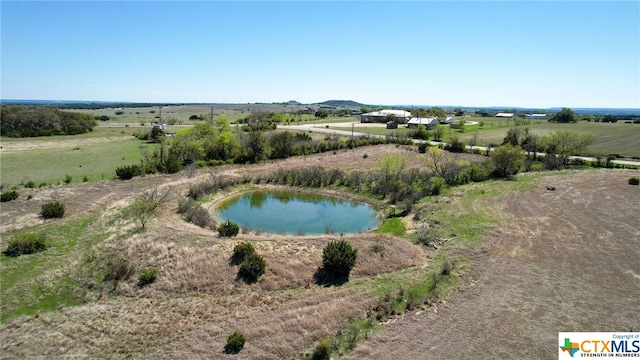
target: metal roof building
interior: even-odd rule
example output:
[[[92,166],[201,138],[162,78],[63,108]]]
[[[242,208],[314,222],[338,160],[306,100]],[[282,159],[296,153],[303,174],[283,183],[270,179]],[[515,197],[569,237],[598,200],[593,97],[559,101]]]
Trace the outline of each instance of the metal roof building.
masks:
[[[396,121],[400,123],[404,123],[411,118],[411,113],[407,111],[401,110],[384,110],[366,113],[365,113],[360,116],[363,123],[378,122],[385,123],[389,121],[388,116],[394,116]]]
[[[407,123],[407,127],[417,127],[420,125],[424,125],[427,129],[431,129],[435,127],[436,126],[438,122],[436,118],[434,117],[430,117],[428,118],[414,118],[410,119]]]

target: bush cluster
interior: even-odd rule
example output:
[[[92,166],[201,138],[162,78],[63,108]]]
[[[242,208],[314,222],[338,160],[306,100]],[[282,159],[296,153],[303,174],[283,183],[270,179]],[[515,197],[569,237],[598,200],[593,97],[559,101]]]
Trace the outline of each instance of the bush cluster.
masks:
[[[224,348],[224,353],[229,354],[235,354],[239,353],[242,349],[246,341],[245,337],[241,332],[235,331],[228,336],[226,344]]]
[[[636,177],[631,177],[628,181],[629,184],[632,185],[640,185],[640,178]]]
[[[215,222],[211,216],[211,214],[198,203],[195,201],[190,199],[188,200],[184,200],[179,204],[178,209],[178,213],[184,216],[185,221],[192,223],[200,227],[209,229],[214,230],[216,226]]]
[[[131,264],[128,259],[119,254],[113,254],[108,257],[106,263],[103,277],[103,281],[113,281],[116,283],[122,280],[126,280],[131,277],[134,272],[134,268]]]
[[[241,242],[234,246],[233,252],[230,263],[237,266],[239,263],[238,277],[248,283],[254,283],[266,272],[266,262],[263,257],[256,253],[255,249],[251,243],[245,242]]]
[[[44,219],[61,218],[63,217],[65,212],[65,205],[57,201],[53,201],[42,205],[41,210],[41,215]]]
[[[232,255],[231,260],[232,265],[238,265],[248,256],[255,253],[255,248],[251,243],[247,242],[241,242],[234,246]]]
[[[126,165],[116,168],[115,173],[116,171],[116,177],[121,180],[129,180],[133,178],[135,176],[141,175],[141,167],[135,164],[131,164],[133,165]]]
[[[5,255],[13,257],[17,257],[21,255],[30,254],[46,250],[47,247],[46,242],[46,238],[44,234],[24,233],[13,236],[8,242],[8,246],[4,253]]]
[[[239,232],[239,226],[235,223],[228,220],[224,223],[219,225],[217,229],[218,232],[221,237],[232,237],[236,236]]]
[[[332,346],[330,338],[323,338],[314,349],[311,355],[311,360],[329,360],[331,355],[332,350]]]
[[[343,240],[338,241],[332,241],[324,248],[322,257],[324,270],[338,277],[348,277],[352,269],[355,265],[357,257],[357,249],[352,248],[351,244]]]
[[[19,197],[19,193],[18,192],[14,190],[9,190],[11,191],[6,191],[1,193],[0,198],[0,202],[5,202],[12,201],[18,198]]]
[[[266,261],[261,256],[256,253],[252,253],[245,257],[245,258],[240,264],[238,272],[238,276],[246,282],[249,283],[253,283],[257,282],[260,277],[265,273],[266,269]]]
[[[197,200],[206,195],[214,192],[219,190],[223,190],[230,187],[250,181],[248,178],[238,178],[227,176],[220,176],[214,174],[208,179],[204,181],[190,186],[188,194],[188,197],[194,200]]]
[[[154,268],[147,268],[142,271],[138,278],[138,285],[139,287],[143,287],[150,284],[155,282],[157,278],[158,272],[158,270]]]

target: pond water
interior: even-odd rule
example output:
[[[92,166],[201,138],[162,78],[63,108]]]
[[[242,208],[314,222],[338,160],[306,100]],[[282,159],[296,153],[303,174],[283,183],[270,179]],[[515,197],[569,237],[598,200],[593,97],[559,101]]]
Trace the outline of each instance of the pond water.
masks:
[[[338,233],[348,234],[371,231],[377,227],[379,221],[377,212],[370,205],[331,197],[307,193],[278,191],[254,191],[229,198],[222,203],[216,210],[218,217],[224,221],[229,220],[236,223],[240,226],[269,233],[300,234],[313,234]]]

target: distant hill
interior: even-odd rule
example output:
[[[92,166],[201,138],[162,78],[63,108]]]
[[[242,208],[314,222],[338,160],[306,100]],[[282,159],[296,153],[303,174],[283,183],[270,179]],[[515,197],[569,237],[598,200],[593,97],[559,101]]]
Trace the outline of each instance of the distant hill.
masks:
[[[357,108],[362,107],[367,105],[350,100],[329,100],[316,104],[323,106],[340,107]]]

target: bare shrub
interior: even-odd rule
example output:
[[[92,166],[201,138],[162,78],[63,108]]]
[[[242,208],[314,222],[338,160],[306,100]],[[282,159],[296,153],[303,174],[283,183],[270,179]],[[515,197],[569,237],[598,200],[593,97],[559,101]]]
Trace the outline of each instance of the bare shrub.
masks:
[[[200,227],[215,230],[216,224],[211,215],[211,214],[198,203],[191,199],[180,202],[178,208],[178,212],[184,216],[185,221],[196,225]]]
[[[418,237],[418,242],[425,246],[431,247],[435,247],[439,239],[439,230],[435,227],[427,225],[423,225],[418,227],[416,232]]]
[[[211,176],[205,181],[190,186],[188,196],[194,200],[197,200],[202,197],[206,195],[210,194],[216,191],[225,189],[229,187],[234,186],[238,184],[238,180],[235,178],[227,176],[222,176],[215,174],[211,174]],[[244,178],[240,181],[245,181],[248,180]]]
[[[116,284],[120,281],[126,280],[130,278],[134,271],[134,267],[133,266],[128,259],[121,255],[117,254],[113,254],[107,259],[103,278],[103,282],[114,281]]]

